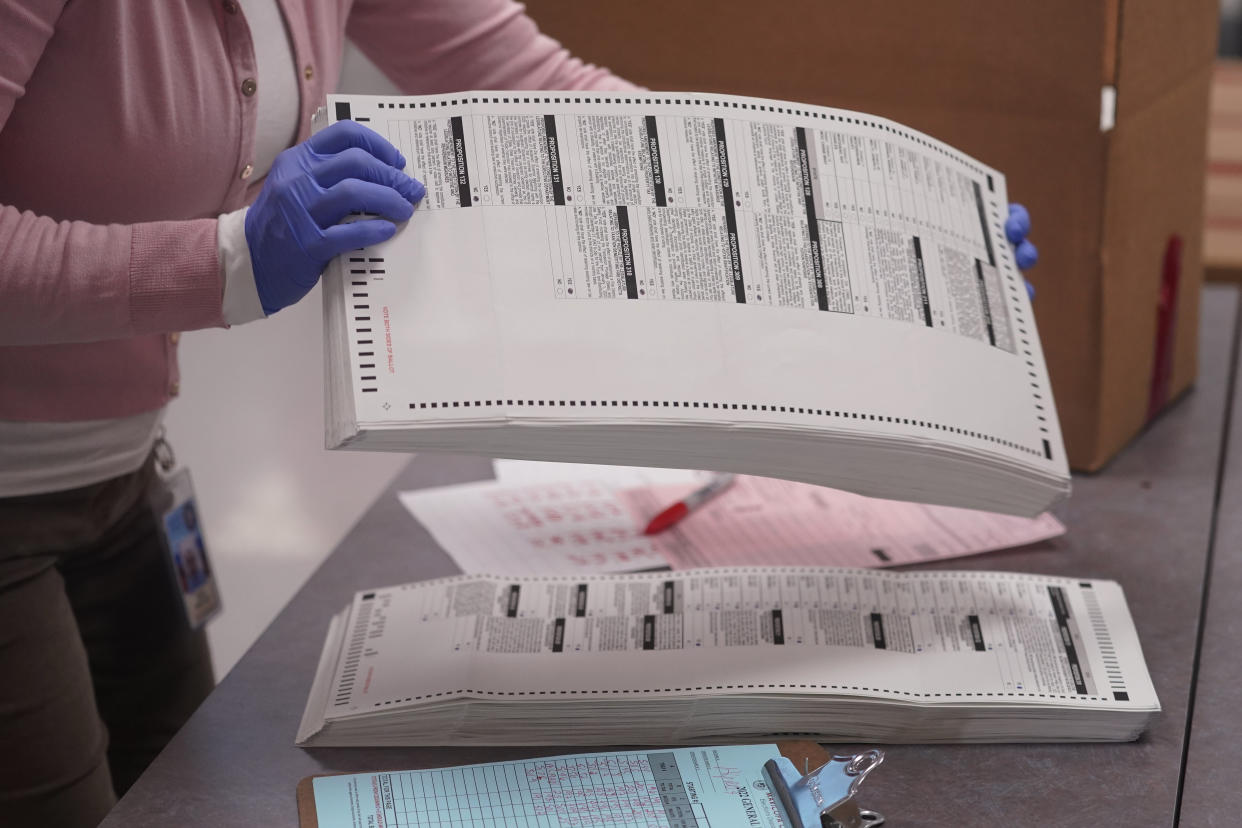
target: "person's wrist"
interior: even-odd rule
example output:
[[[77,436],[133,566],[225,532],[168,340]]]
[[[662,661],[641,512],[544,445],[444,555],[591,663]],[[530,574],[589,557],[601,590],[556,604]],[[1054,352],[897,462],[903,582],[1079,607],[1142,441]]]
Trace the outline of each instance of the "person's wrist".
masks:
[[[242,324],[264,318],[266,314],[258,293],[251,252],[246,232],[246,222],[250,208],[243,209],[222,215],[218,219],[217,247],[221,266],[223,287],[222,306],[224,322],[229,325]]]

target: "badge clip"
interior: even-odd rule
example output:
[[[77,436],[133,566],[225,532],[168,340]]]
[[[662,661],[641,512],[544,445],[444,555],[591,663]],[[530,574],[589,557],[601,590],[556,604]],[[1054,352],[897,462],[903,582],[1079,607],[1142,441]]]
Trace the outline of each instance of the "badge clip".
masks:
[[[176,466],[176,459],[170,444],[166,441],[164,428],[160,425],[152,449],[156,463],[164,475],[170,474]]]
[[[874,748],[851,756],[833,756],[829,762],[810,772],[801,773],[787,757],[769,760],[764,767],[773,789],[784,810],[791,828],[876,828],[884,824],[885,818],[877,812],[860,808],[855,798],[863,779],[883,761],[884,753]]]

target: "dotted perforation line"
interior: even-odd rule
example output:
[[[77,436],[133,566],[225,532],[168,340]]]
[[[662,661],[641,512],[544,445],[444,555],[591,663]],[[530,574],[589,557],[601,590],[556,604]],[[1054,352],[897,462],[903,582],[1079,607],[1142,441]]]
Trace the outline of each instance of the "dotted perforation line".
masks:
[[[841,419],[851,419],[909,425],[936,431],[943,431],[973,438],[1037,456],[1043,456],[1043,451],[981,432],[935,422],[880,414],[843,411],[788,405],[694,401],[642,400],[485,399],[476,400],[408,402],[409,409],[490,408],[503,406],[544,408],[567,407],[602,408],[608,407],[661,408],[659,407],[755,411],[774,413],[800,414]]]
[[[839,115],[825,108],[812,106],[802,108],[723,100],[696,98],[592,97],[528,96],[490,97],[485,96],[435,101],[421,101],[416,103],[396,102],[377,102],[377,108],[390,110],[462,107],[472,104],[584,104],[672,106],[689,105],[776,113],[861,126],[899,136],[957,162],[981,176],[988,176],[987,171],[971,159],[920,133],[907,130],[884,120],[875,120],[853,114]]]
[[[1045,391],[1040,383],[1041,378],[1035,371],[1035,365],[1026,319],[1022,311],[1021,297],[1025,294],[1025,284],[1019,284],[1019,274],[1010,262],[1010,257],[1001,257],[1001,262],[1011,296],[1011,302],[1016,323],[1018,346],[1026,366],[1030,390],[1039,432],[1045,436],[1049,435]],[[996,203],[994,199],[989,208],[992,218],[996,244],[1008,246],[1008,240],[1004,232],[1003,221]]]
[[[778,731],[771,734],[775,737],[782,738],[805,737],[821,736],[823,733],[816,731]]]
[[[574,690],[504,691],[464,689],[409,696],[373,702],[371,707],[381,707],[430,699],[466,695],[494,697],[582,696],[600,696],[624,694],[652,694],[783,689],[794,690],[826,690],[872,692],[918,699],[938,699],[967,698],[980,699],[1019,698],[1087,702],[1110,702],[1114,700],[1104,696],[1019,692],[960,692],[930,693],[882,688],[829,684],[797,684],[773,683],[769,684],[733,684],[676,688],[613,688]]]

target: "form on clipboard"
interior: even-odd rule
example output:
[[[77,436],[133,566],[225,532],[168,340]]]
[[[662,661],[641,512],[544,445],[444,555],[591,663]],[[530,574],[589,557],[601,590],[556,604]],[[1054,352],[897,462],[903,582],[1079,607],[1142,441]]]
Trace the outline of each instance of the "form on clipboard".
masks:
[[[856,796],[862,780],[883,761],[883,753],[874,749],[850,756],[830,757],[819,745],[809,742],[785,742],[778,745],[744,745],[578,754],[434,769],[308,777],[298,785],[297,796],[301,828],[417,828],[450,824],[459,828],[493,828],[512,825],[573,826],[580,828],[715,828],[738,825],[780,828],[872,828],[885,822],[880,814],[860,808]]]

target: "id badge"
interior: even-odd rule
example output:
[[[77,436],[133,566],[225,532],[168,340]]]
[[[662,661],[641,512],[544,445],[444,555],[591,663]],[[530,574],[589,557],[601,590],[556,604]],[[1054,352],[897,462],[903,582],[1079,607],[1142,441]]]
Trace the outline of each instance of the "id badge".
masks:
[[[163,538],[174,583],[181,597],[186,619],[191,628],[197,629],[221,611],[221,601],[209,559],[188,469],[182,468],[167,474],[173,467],[171,451],[161,437],[156,449],[157,459],[165,475],[156,485],[165,491],[154,502],[156,514]]]

